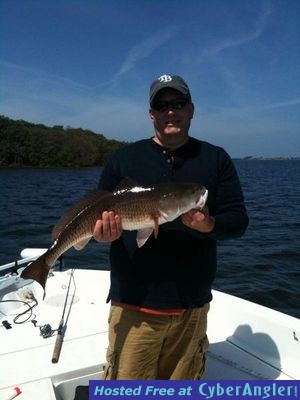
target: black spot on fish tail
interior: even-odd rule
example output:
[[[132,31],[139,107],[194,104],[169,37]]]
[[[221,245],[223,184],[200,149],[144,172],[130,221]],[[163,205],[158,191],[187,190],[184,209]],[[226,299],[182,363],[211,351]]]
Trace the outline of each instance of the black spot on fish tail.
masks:
[[[45,296],[45,288],[48,275],[49,271],[51,267],[46,263],[44,256],[41,256],[24,269],[21,274],[21,278],[26,279],[30,279],[34,280],[40,284],[44,290],[44,298]]]

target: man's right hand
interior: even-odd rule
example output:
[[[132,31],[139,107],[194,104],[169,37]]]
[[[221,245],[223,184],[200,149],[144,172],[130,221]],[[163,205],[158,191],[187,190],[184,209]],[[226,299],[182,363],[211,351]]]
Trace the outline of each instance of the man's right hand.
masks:
[[[102,214],[102,218],[97,221],[94,228],[93,236],[97,242],[111,242],[119,238],[122,233],[122,229],[121,218],[112,211],[104,211]]]

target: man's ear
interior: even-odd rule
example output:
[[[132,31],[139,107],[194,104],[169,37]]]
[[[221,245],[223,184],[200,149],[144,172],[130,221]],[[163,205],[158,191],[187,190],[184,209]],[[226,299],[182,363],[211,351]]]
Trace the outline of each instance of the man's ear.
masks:
[[[149,115],[151,120],[155,119],[154,118],[153,113],[153,111],[150,107],[149,111]]]
[[[194,109],[195,111],[194,105],[195,104],[191,103],[187,105],[189,108],[190,118],[192,119],[194,115]]]

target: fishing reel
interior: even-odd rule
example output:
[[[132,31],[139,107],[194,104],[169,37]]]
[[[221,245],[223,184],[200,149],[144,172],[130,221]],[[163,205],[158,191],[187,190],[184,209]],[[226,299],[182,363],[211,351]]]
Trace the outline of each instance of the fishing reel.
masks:
[[[40,332],[40,336],[41,336],[45,339],[50,337],[58,330],[56,329],[53,330],[50,324],[46,324],[38,326],[36,320],[32,320],[31,322],[32,322],[34,326],[39,328]]]
[[[52,336],[54,332],[54,330],[52,330],[52,328],[50,324],[46,324],[42,326],[40,326],[40,334],[43,338],[47,338]]]

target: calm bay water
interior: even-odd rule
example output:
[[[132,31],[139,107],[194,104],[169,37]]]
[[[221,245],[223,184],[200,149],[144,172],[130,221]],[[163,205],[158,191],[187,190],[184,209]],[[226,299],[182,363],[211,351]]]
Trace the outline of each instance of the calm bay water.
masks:
[[[285,161],[235,160],[243,188],[250,220],[250,225],[244,237],[237,240],[228,241],[219,243],[219,265],[215,288],[298,317],[300,316],[300,215],[299,210],[300,188],[300,161]],[[26,247],[48,247],[51,240],[51,230],[58,218],[84,194],[97,185],[100,173],[99,167],[90,169],[0,169],[0,265],[18,259],[20,251]],[[109,269],[108,257],[109,245],[92,242],[81,253],[70,249],[65,256],[66,265],[80,267],[87,265],[93,268]]]

